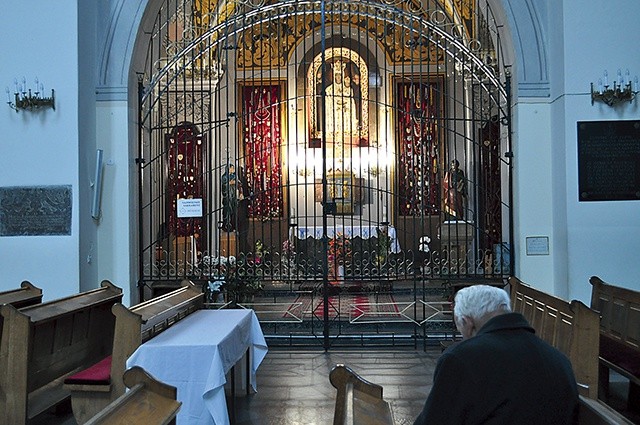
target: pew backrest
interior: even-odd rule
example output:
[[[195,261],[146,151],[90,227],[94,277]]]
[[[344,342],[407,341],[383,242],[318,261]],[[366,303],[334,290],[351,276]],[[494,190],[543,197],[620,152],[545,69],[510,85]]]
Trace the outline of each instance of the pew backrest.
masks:
[[[629,348],[640,352],[640,292],[606,283],[596,275],[589,279],[592,286],[591,308],[599,312],[601,316],[600,325],[600,332],[608,337],[613,339]]]
[[[156,380],[143,369],[135,365],[123,374],[123,381],[129,390],[111,403],[86,423],[86,425],[112,425],[119,424],[140,425],[175,423],[175,418],[180,408],[182,403],[177,401],[177,392],[176,388]]]
[[[601,317],[600,324],[600,361],[608,367],[615,370],[632,381],[636,386],[640,385],[640,292],[606,283],[596,275],[589,279],[592,286],[591,308],[599,312]]]
[[[10,305],[0,305],[0,314],[3,320],[3,328],[0,345],[0,423],[21,424],[68,397],[69,393],[62,386],[65,377],[94,363],[111,353],[115,320],[110,308],[122,299],[122,290],[108,281],[103,281],[100,288],[44,303],[18,309]]]
[[[598,383],[599,315],[580,301],[574,300],[570,302],[543,292],[525,284],[515,277],[511,277],[509,281],[510,285],[512,310],[523,314],[535,330],[539,337],[565,354],[571,362],[578,383],[587,388],[588,397],[597,399]]]
[[[388,425],[393,424],[393,416],[389,405],[383,398],[383,388],[379,385],[366,381],[348,367],[342,364],[337,364],[330,373],[330,382],[337,390],[333,425]]]
[[[578,425],[632,425],[632,422],[615,410],[601,401],[579,395]]]
[[[20,288],[12,290],[0,292],[0,305],[6,304],[10,304],[17,308],[21,308],[41,303],[43,295],[42,290],[38,288],[28,281],[23,281]]]
[[[111,355],[106,361],[97,363],[67,379],[66,388],[70,391],[74,417],[78,423],[84,423],[120,396],[125,393],[126,387],[123,377],[127,360],[142,343],[147,341],[188,315],[202,308],[204,296],[201,288],[186,280],[175,290],[129,308],[119,303],[114,304],[111,310],[115,321],[115,330]]]
[[[189,281],[183,281],[181,287],[173,291],[128,308],[120,304],[113,305],[113,313],[115,317],[115,334],[114,338],[111,373],[115,396],[121,395],[125,389],[124,383],[120,378],[126,368],[126,361],[141,344],[152,338],[183,318],[203,307],[204,295],[201,289]]]

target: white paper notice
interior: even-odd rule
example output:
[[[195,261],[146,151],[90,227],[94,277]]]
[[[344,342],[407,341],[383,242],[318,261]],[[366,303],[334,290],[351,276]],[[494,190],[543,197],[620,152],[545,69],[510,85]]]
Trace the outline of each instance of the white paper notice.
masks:
[[[202,203],[202,199],[177,199],[177,217],[179,218],[202,217],[203,213]]]

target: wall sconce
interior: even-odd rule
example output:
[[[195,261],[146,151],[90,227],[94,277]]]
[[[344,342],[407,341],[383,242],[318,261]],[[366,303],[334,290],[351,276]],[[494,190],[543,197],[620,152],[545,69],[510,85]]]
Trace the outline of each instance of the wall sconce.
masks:
[[[613,82],[612,86],[609,85],[608,77],[608,73],[605,69],[603,77],[604,78],[598,79],[598,90],[594,90],[594,84],[591,82],[591,102],[593,106],[595,101],[603,102],[609,106],[613,106],[620,102],[626,101],[631,102],[635,99],[635,96],[638,92],[638,79],[637,75],[632,83],[629,73],[629,70],[626,70],[624,78],[620,69],[618,69],[616,78]]]
[[[301,177],[308,177],[314,175],[314,169],[309,167],[304,167],[304,166],[300,168],[297,168],[297,174]]]
[[[14,96],[14,101],[12,101],[9,87],[6,88],[7,98],[7,104],[17,112],[24,110],[35,111],[43,108],[50,107],[55,110],[55,106],[54,89],[51,90],[51,97],[43,97],[44,87],[41,82],[40,84],[36,76],[34,89],[27,89],[26,84],[26,78],[23,77],[22,84],[18,84],[18,79],[14,80],[15,87]]]

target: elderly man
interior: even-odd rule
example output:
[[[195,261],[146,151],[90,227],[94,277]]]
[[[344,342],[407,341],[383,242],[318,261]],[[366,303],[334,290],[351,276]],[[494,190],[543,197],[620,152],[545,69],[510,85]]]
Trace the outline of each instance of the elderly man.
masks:
[[[447,349],[440,358],[435,369],[433,386],[422,412],[413,425],[453,424],[457,425],[470,424],[575,424],[578,401],[577,386],[570,362],[563,354],[536,336],[533,330],[521,314],[511,312],[508,294],[502,289],[485,285],[475,285],[460,290],[455,296],[454,319],[457,327],[463,336],[463,341]]]

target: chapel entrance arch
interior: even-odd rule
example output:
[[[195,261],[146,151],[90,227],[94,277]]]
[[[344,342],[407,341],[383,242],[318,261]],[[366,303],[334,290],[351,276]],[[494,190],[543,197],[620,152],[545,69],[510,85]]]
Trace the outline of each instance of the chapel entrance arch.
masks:
[[[356,341],[394,342],[403,339],[414,345],[428,334],[451,332],[446,299],[452,287],[470,280],[498,282],[511,273],[510,165],[504,155],[510,151],[508,77],[504,71],[498,25],[484,2],[430,2],[426,7],[412,1],[291,1],[277,2],[169,2],[159,11],[147,52],[147,67],[141,83],[140,126],[140,180],[141,278],[152,295],[188,278],[202,285],[213,308],[232,304],[255,309],[266,333],[276,341],[301,341],[326,347]],[[221,298],[216,290],[222,281],[224,290]]]

